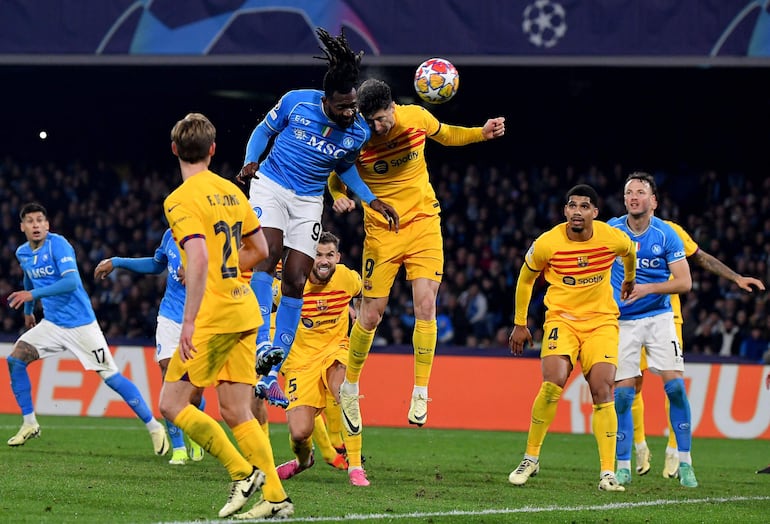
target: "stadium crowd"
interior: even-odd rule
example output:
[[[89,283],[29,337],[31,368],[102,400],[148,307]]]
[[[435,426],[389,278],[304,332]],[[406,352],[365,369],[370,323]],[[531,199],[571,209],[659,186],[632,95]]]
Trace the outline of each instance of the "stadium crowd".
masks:
[[[25,237],[19,230],[18,213],[24,203],[36,200],[48,208],[51,230],[67,237],[75,247],[85,286],[108,341],[137,339],[147,343],[154,334],[158,306],[165,283],[165,276],[145,276],[117,270],[108,279],[96,281],[92,273],[98,261],[109,256],[152,256],[166,228],[161,210],[162,199],[177,185],[178,173],[103,163],[34,164],[18,162],[8,156],[0,165],[0,288],[3,335],[13,338],[24,328],[22,311],[8,308],[7,296],[22,286],[22,273],[13,253]],[[530,244],[537,235],[563,219],[562,202],[567,189],[580,181],[594,186],[601,196],[599,219],[605,220],[623,214],[622,185],[629,170],[622,166],[554,169],[548,168],[518,169],[507,166],[469,165],[434,164],[431,178],[441,205],[445,244],[445,277],[438,296],[439,344],[470,347],[506,347],[513,316],[513,296],[518,269]],[[741,174],[707,171],[690,174],[655,172],[660,191],[657,216],[680,223],[700,246],[740,273],[770,282],[770,179],[758,181]],[[694,289],[683,298],[684,342],[687,353],[737,357],[756,362],[766,359],[770,335],[770,318],[766,310],[767,294],[748,293],[691,263]],[[400,276],[394,285],[386,315],[377,333],[376,345],[409,344],[414,320],[409,288]],[[326,206],[323,225],[342,239],[343,261],[352,268],[360,269],[363,226],[361,209],[339,216]],[[536,342],[542,339],[544,281],[535,286],[528,321]],[[237,171],[227,164],[213,165],[214,170],[232,179]]]

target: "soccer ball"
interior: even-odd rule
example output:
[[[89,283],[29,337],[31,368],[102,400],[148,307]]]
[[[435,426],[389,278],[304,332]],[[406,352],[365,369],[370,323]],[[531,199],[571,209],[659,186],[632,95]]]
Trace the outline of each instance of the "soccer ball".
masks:
[[[415,73],[414,84],[415,90],[418,96],[426,102],[434,104],[441,104],[450,100],[456,93],[459,87],[459,75],[456,69],[448,60],[441,58],[432,58],[423,62],[417,69]]]

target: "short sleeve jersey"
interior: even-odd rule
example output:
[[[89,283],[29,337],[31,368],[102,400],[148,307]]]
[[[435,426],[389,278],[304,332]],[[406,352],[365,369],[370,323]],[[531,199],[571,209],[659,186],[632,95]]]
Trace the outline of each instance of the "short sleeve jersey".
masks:
[[[593,319],[603,316],[618,318],[618,307],[613,299],[610,274],[615,258],[628,255],[633,247],[628,236],[600,221],[593,221],[593,236],[587,241],[573,241],[567,237],[567,223],[559,224],[536,239],[526,254],[525,263],[533,271],[542,272],[546,280],[550,285],[547,289],[544,302],[550,314],[556,314],[568,319],[577,320]]]
[[[257,233],[260,228],[259,222],[242,191],[232,183],[208,170],[191,176],[164,200],[164,211],[181,255],[183,265],[187,266],[187,257],[184,247],[190,239],[201,238],[205,239],[208,256],[207,282],[202,303],[195,321],[196,326],[222,333],[244,332],[258,327],[261,322],[256,299],[249,285],[241,280],[238,259],[238,250],[242,238]]]

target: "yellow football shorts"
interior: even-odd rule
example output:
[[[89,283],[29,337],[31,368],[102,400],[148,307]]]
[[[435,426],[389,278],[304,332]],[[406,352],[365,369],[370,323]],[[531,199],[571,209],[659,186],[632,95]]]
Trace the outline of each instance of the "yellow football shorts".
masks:
[[[256,385],[255,367],[256,363],[255,350],[257,329],[244,332],[223,334],[213,332],[200,328],[196,328],[192,342],[197,351],[192,358],[183,363],[177,349],[172,356],[167,370],[166,381],[170,382],[185,379],[197,387],[206,387],[216,385],[223,381]]]
[[[337,361],[347,366],[348,347],[341,345],[337,350],[319,358],[303,359],[304,362],[282,370],[285,378],[285,391],[289,401],[288,410],[300,406],[309,406],[320,409],[325,408],[327,404],[327,393],[330,392],[327,374],[328,369]]]
[[[569,357],[574,368],[579,358],[581,364],[583,375],[587,375],[594,364],[600,362],[605,362],[618,366],[618,356],[619,330],[616,318],[604,317],[599,319],[584,321],[568,320],[554,315],[547,318],[544,324],[544,333],[540,356],[563,355]]]
[[[406,279],[411,281],[417,278],[425,278],[440,282],[442,278],[444,261],[443,244],[439,214],[414,220],[405,225],[396,233],[374,225],[367,224],[363,252],[363,296],[377,298],[389,296],[391,288],[400,266],[404,265],[406,272]]]

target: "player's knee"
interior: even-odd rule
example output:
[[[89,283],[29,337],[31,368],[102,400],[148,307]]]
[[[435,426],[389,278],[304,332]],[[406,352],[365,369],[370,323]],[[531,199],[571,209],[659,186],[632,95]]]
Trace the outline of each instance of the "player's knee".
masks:
[[[379,299],[363,299],[357,319],[358,323],[365,329],[370,330],[375,329],[382,320],[387,302]]]
[[[296,424],[290,425],[290,436],[293,442],[298,443],[303,442],[312,436],[313,428],[312,420],[311,423],[306,423]]]
[[[9,356],[27,364],[39,359],[39,354],[36,348],[30,344],[19,339],[14,346],[13,350]]]
[[[679,407],[683,406],[687,403],[686,392],[683,378],[676,378],[669,381],[664,385],[664,387],[667,397],[672,405]]]
[[[161,395],[159,402],[159,410],[162,416],[167,420],[173,421],[178,414],[180,410],[178,407],[178,402],[174,399],[168,396]]]
[[[303,274],[298,275],[288,276],[284,271],[281,287],[281,292],[284,297],[288,297],[300,299],[303,297],[304,287],[307,279]]]
[[[428,297],[414,302],[415,317],[420,320],[431,321],[436,319],[436,301],[435,297]]]

